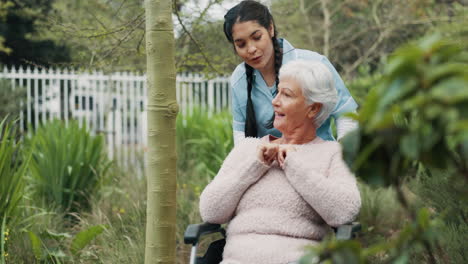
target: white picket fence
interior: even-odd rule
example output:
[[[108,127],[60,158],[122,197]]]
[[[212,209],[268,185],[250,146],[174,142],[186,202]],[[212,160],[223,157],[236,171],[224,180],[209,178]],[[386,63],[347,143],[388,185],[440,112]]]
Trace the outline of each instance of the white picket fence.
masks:
[[[109,157],[113,159],[117,159],[126,164],[137,161],[137,157],[146,146],[146,107],[147,93],[145,76],[128,73],[116,73],[108,75],[98,72],[87,73],[64,69],[57,69],[43,70],[36,68],[10,68],[4,67],[0,75],[0,79],[10,80],[12,89],[26,88],[26,97],[21,102],[25,109],[20,115],[20,123],[23,130],[28,124],[34,128],[51,120],[58,118],[64,120],[67,124],[70,119],[77,119],[81,124],[85,124],[92,133],[105,134]],[[210,114],[230,107],[230,94],[228,77],[221,77],[208,80],[199,74],[178,74],[176,81],[176,93],[181,115],[190,114],[194,106],[202,107]]]

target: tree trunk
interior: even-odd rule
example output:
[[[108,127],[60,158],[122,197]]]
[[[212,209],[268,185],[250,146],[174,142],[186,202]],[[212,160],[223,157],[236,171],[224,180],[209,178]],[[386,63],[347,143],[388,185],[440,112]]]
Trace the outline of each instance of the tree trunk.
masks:
[[[175,123],[178,111],[175,86],[176,76],[174,56],[174,40],[172,18],[172,0],[145,0],[146,16],[146,46],[147,58],[148,116],[148,154],[146,170],[148,189],[145,260],[145,264],[156,263],[175,263],[176,241],[175,231],[176,223],[176,150]]]

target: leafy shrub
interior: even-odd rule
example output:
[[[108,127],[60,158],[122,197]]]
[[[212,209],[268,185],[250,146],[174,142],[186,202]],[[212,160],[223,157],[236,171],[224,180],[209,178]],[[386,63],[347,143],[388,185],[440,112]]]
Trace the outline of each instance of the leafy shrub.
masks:
[[[420,162],[429,168],[439,168],[458,167],[461,173],[468,180],[468,89],[468,53],[456,45],[443,41],[438,35],[425,38],[418,42],[406,45],[397,50],[386,66],[384,75],[377,86],[369,94],[356,119],[360,122],[360,129],[348,134],[343,140],[345,158],[360,177],[368,183],[399,186],[409,170],[414,170],[415,164]]]
[[[346,83],[349,90],[358,104],[359,106],[363,104],[366,97],[370,90],[377,85],[379,81],[382,76],[380,72],[371,73],[369,65],[363,65],[358,68],[358,73],[359,73],[358,77]]]
[[[437,263],[440,250],[440,218],[432,214],[431,208],[422,208],[417,212],[410,207],[402,187],[409,176],[414,176],[421,166],[431,169],[438,168],[450,169],[456,171],[450,181],[465,184],[468,177],[468,94],[468,53],[457,45],[443,40],[439,36],[435,35],[404,46],[397,50],[386,65],[384,73],[376,88],[371,90],[359,112],[355,117],[359,122],[360,128],[343,137],[344,156],[349,165],[364,182],[371,184],[395,187],[398,199],[410,216],[408,223],[391,240],[383,241],[365,248],[335,241],[324,243],[319,251],[314,252],[319,256],[310,260],[309,264],[327,260],[336,263],[348,263],[342,258],[343,254],[350,254],[359,263],[374,263],[371,258],[377,255],[384,256],[384,263],[417,263],[426,262]],[[458,194],[459,199],[466,200],[466,188]],[[336,249],[347,248],[346,252]]]
[[[37,197],[43,200],[47,204],[53,204],[65,212],[77,212],[82,209],[89,209],[90,205],[89,200],[91,195],[96,195],[98,190],[101,185],[108,167],[110,163],[108,161],[104,151],[104,140],[102,136],[92,136],[85,127],[80,127],[77,122],[71,121],[67,126],[58,119],[39,128],[33,137],[29,139],[29,145],[34,145],[34,150],[30,166],[30,172],[32,180],[32,189]]]

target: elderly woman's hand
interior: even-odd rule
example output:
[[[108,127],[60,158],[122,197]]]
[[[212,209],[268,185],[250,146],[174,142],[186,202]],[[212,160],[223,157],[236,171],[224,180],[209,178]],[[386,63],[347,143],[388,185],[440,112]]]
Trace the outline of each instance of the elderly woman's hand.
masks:
[[[277,153],[277,159],[279,164],[282,169],[284,169],[284,162],[286,158],[288,153],[291,152],[296,151],[296,149],[294,146],[290,145],[279,145],[279,147]]]
[[[257,155],[259,160],[264,163],[268,165],[271,165],[276,158],[277,160],[277,155],[279,147],[279,145],[274,143],[261,143],[257,148]]]

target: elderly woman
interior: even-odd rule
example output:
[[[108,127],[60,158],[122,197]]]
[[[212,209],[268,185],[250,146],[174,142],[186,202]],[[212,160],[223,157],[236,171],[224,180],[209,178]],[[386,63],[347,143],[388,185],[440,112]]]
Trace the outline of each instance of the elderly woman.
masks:
[[[204,190],[200,199],[200,210],[202,218],[206,222],[223,224],[229,222],[222,263],[277,264],[297,262],[304,253],[304,247],[318,243],[334,227],[352,221],[359,212],[361,201],[355,178],[342,159],[340,144],[334,141],[324,141],[316,135],[316,130],[329,116],[338,98],[331,73],[323,63],[297,60],[284,65],[280,70],[277,96],[272,101],[275,113],[274,125],[282,134],[281,138],[266,136],[260,139],[254,138],[247,138],[234,148],[224,162],[216,177]]]

